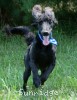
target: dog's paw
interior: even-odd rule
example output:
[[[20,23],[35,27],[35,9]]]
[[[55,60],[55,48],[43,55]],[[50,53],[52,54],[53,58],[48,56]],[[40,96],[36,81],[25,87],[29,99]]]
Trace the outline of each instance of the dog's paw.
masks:
[[[27,90],[27,89],[26,85],[23,85],[22,93],[26,92]]]
[[[41,81],[39,77],[35,78],[34,79],[33,84],[34,84],[37,89],[41,84]]]
[[[22,90],[21,88],[19,92],[21,95],[25,95],[26,91],[22,88]]]

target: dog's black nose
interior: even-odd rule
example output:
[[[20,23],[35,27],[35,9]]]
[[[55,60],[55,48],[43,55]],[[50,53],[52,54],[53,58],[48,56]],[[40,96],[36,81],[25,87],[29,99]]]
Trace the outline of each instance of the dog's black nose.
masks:
[[[50,34],[47,32],[43,32],[43,36],[48,36]]]

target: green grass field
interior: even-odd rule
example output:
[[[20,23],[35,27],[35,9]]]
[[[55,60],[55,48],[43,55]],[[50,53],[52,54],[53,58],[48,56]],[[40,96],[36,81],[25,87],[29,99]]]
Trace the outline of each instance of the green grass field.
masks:
[[[41,86],[41,87],[37,89],[33,86],[32,81],[32,75],[29,79],[28,84],[28,89],[27,93],[23,96],[20,90],[22,87],[23,80],[24,64],[23,60],[25,52],[26,52],[27,48],[25,41],[24,43],[24,38],[20,36],[14,36],[9,38],[5,36],[4,35],[1,31],[0,34],[0,100],[77,100],[77,36],[76,34],[72,35],[67,35],[63,34],[63,31],[59,30],[61,31],[56,30],[54,34],[57,41],[58,41],[57,52],[56,54],[57,58],[56,65],[54,70],[49,77],[44,86]]]

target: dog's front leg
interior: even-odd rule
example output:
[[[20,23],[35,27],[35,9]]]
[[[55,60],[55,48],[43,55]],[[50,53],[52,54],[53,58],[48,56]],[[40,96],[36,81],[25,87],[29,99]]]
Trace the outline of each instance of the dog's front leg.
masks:
[[[30,62],[31,69],[33,74],[33,82],[36,88],[38,88],[40,86],[41,82],[40,78],[38,74],[38,70],[37,66],[32,59]]]
[[[41,84],[42,86],[47,79],[50,74],[53,70],[55,65],[52,65],[52,64],[44,71],[46,72],[42,73],[41,78]]]

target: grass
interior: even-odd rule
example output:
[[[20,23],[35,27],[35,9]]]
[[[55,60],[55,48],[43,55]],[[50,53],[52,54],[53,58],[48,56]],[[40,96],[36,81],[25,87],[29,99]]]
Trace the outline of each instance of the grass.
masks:
[[[36,89],[32,84],[32,75],[29,79],[28,84],[28,90],[24,97],[20,90],[22,87],[24,67],[24,63],[23,61],[24,55],[27,49],[26,43],[24,42],[24,38],[20,36],[14,36],[9,38],[5,36],[4,35],[1,31],[0,34],[0,100],[77,100],[77,38],[77,34],[72,35],[65,35],[62,30],[56,30],[54,34],[55,37],[58,42],[57,52],[56,55],[57,57],[56,66],[54,70],[49,77],[44,86],[39,87],[41,88]]]

